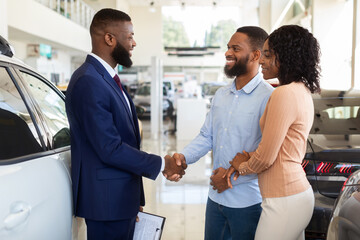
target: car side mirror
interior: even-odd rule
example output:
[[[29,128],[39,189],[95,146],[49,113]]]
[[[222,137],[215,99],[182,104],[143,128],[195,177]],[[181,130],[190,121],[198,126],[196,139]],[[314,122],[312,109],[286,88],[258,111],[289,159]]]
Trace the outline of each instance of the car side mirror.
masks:
[[[71,141],[70,138],[70,132],[69,128],[65,127],[64,127],[54,135],[53,140],[53,146],[54,148],[58,148],[66,146],[69,146]]]

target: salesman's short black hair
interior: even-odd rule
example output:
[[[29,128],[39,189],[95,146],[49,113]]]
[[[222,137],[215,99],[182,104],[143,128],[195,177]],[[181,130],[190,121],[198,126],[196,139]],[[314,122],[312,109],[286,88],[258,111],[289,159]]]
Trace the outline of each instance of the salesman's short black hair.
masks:
[[[92,35],[96,33],[100,30],[104,30],[105,29],[110,25],[114,24],[120,21],[124,22],[125,21],[131,21],[131,19],[129,15],[121,11],[114,9],[109,8],[105,8],[100,10],[94,15],[94,16],[90,26],[90,34]]]

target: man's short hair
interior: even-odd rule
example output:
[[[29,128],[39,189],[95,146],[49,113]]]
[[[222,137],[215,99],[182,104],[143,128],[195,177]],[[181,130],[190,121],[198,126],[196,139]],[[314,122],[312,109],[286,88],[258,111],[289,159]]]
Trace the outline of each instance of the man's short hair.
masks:
[[[124,22],[125,21],[131,21],[131,19],[129,15],[121,11],[114,9],[109,8],[105,8],[100,10],[99,10],[94,16],[90,26],[90,34],[92,35],[96,33],[97,31],[106,29],[108,26],[120,21]]]
[[[244,26],[246,27],[241,27],[237,29],[237,32],[246,34],[248,36],[250,45],[252,46],[253,50],[257,50],[259,49],[261,50],[266,39],[267,39],[268,35],[262,28],[254,26]]]

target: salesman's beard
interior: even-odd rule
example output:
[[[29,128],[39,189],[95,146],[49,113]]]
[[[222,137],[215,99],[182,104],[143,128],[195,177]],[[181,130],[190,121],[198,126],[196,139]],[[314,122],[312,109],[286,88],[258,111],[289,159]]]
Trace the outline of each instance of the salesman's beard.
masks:
[[[224,68],[224,72],[225,74],[228,78],[232,78],[243,75],[247,73],[247,64],[249,59],[249,55],[245,56],[247,57],[242,58],[238,61],[235,64],[232,68],[228,69],[226,65]]]
[[[132,65],[132,61],[130,58],[129,52],[117,41],[117,43],[112,53],[111,54],[112,58],[119,64],[127,68],[130,68]]]

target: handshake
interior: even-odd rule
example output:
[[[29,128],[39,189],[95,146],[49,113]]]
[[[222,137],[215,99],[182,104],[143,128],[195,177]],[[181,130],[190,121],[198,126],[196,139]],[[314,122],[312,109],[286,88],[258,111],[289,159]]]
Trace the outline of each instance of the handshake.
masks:
[[[162,173],[164,177],[168,180],[173,181],[179,181],[185,173],[185,169],[187,168],[187,164],[186,163],[184,154],[174,153],[172,157],[170,155],[166,155],[165,158],[165,167]]]

